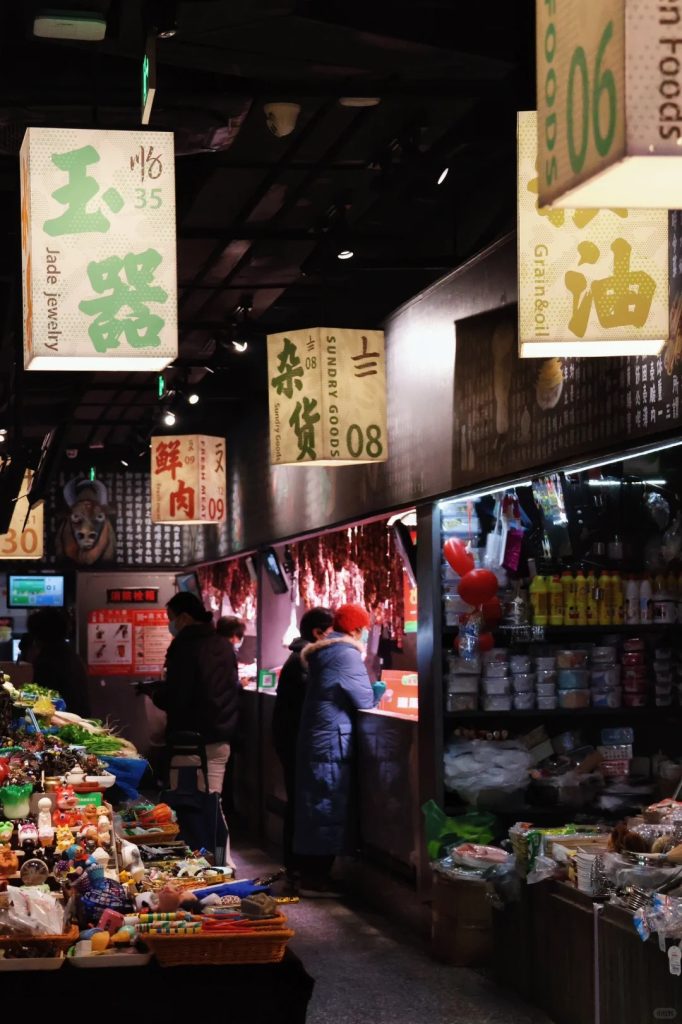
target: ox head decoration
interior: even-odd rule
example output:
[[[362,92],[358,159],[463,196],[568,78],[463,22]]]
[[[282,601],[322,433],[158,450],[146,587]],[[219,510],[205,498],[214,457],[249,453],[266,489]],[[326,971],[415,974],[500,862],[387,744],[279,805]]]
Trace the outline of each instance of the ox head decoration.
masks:
[[[60,554],[83,566],[92,565],[100,561],[113,560],[115,553],[115,535],[108,511],[107,504],[108,497],[105,485],[100,481],[94,481],[84,478],[71,479],[65,486],[63,493],[68,510],[60,529],[58,537],[58,549]]]

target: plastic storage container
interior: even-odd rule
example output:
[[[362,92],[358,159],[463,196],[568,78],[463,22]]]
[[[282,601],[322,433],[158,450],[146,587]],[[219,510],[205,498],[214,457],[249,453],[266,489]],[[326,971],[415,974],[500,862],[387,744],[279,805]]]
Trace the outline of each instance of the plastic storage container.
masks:
[[[509,659],[509,665],[510,669],[513,674],[529,673],[531,669],[531,658],[527,655],[512,655]]]
[[[622,688],[613,688],[606,690],[592,690],[592,706],[596,708],[620,708],[622,705]]]
[[[565,710],[576,710],[588,708],[590,705],[590,693],[589,689],[567,689],[559,691],[559,706]]]
[[[556,696],[556,686],[554,682],[540,682],[538,681],[536,685],[536,692],[539,697],[549,697]]]
[[[507,665],[509,660],[509,652],[507,648],[492,648],[492,649],[484,653],[483,660],[485,666],[489,666],[495,664],[500,664]]]
[[[583,669],[587,666],[588,654],[587,650],[574,649],[557,651],[556,661],[559,669]]]
[[[507,663],[493,663],[486,666],[485,673],[486,678],[505,678],[509,676],[509,669]]]
[[[486,696],[484,700],[484,710],[487,712],[501,712],[510,711],[512,708],[512,700],[511,696]]]
[[[549,670],[537,668],[536,675],[538,683],[551,683],[555,686],[558,678],[556,669]]]
[[[607,689],[619,686],[621,677],[621,671],[620,666],[614,665],[607,667],[593,667],[590,674],[591,685],[598,689]]]
[[[539,656],[535,658],[536,671],[555,671],[557,666],[557,661],[556,657],[552,655],[553,656]]]
[[[477,694],[479,687],[479,678],[475,676],[450,675],[448,682],[448,692],[462,694]]]
[[[538,710],[551,711],[556,710],[558,706],[558,700],[556,696],[542,695],[537,695],[537,706]]]
[[[456,693],[451,692],[447,694],[446,703],[447,712],[478,711],[478,694]]]
[[[517,693],[513,696],[513,703],[514,709],[520,711],[533,710],[536,705],[536,697],[534,691]]]
[[[514,692],[519,693],[533,691],[536,683],[536,678],[535,674],[526,673],[522,674],[515,674],[512,678],[512,685]]]
[[[592,653],[592,665],[615,665],[617,661],[617,649],[613,646],[598,646],[593,648]]]
[[[589,672],[584,669],[570,668],[572,669],[560,669],[558,673],[558,684],[559,690],[568,690],[587,689],[589,685]]]
[[[507,678],[492,678],[483,680],[482,685],[483,693],[487,696],[502,696],[510,693],[510,680]]]

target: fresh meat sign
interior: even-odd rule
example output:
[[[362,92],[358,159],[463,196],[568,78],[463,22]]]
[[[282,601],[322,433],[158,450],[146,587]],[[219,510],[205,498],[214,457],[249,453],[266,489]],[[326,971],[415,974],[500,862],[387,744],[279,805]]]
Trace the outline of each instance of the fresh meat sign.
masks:
[[[227,508],[226,493],[226,443],[224,438],[201,435],[167,436],[152,437],[151,487],[152,491],[152,522],[159,524],[194,525],[205,523],[223,523],[226,519]]]

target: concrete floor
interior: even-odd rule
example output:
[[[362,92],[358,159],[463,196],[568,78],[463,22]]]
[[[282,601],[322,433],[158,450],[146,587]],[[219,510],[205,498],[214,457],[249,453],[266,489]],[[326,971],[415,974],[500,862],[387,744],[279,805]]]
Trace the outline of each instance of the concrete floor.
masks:
[[[349,901],[303,900],[284,908],[296,935],[290,944],[316,982],[308,1016],[308,1024],[360,1024],[370,1020],[374,1024],[552,1024],[546,1016],[499,989],[483,973],[440,964],[431,959],[427,947],[409,931],[396,928],[381,915]],[[253,877],[277,866],[261,851],[238,843],[232,854],[238,866],[238,877]]]

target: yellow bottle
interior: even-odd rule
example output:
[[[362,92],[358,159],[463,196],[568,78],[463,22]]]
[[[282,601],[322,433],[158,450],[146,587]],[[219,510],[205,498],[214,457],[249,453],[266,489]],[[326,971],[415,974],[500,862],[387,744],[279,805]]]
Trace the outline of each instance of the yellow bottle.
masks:
[[[563,622],[565,626],[572,626],[576,625],[577,614],[576,603],[576,585],[572,572],[566,571],[561,575],[561,580],[563,592]]]
[[[597,586],[597,579],[593,570],[590,570],[586,579],[587,589],[587,605],[586,609],[588,626],[595,626],[599,624],[599,605],[595,593]]]
[[[620,625],[624,624],[625,618],[625,597],[623,587],[623,581],[620,572],[612,572],[611,577],[612,625]]]
[[[604,569],[598,579],[597,586],[599,591],[598,608],[598,624],[601,626],[612,624],[613,612],[613,597],[611,576]]]
[[[575,587],[576,623],[577,626],[583,626],[587,625],[588,594],[588,584],[583,572],[579,571],[576,576]]]
[[[561,626],[564,622],[564,592],[560,575],[553,575],[549,583],[550,624],[553,626]]]
[[[547,577],[537,575],[532,579],[529,589],[530,598],[533,616],[533,624],[540,626],[546,626],[549,622],[549,602],[550,594]]]

